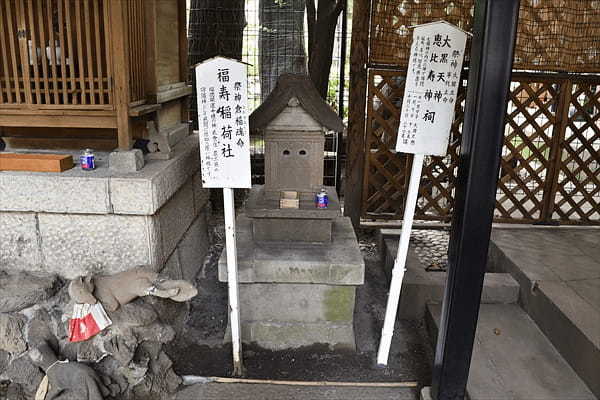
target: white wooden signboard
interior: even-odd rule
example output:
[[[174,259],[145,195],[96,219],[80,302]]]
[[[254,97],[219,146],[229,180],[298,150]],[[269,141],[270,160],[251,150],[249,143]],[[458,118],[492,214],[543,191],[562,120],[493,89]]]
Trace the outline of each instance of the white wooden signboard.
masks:
[[[197,65],[195,70],[196,76],[199,131],[203,186],[207,188],[251,188],[250,161],[250,147],[248,116],[246,65],[238,61],[221,57],[215,57]]]
[[[424,155],[446,156],[450,131],[453,119],[457,92],[459,87],[467,33],[444,21],[440,21],[415,27],[413,33],[413,38],[401,114],[396,148],[398,152],[410,153],[414,154],[397,255],[394,264],[384,323],[377,358],[378,365],[387,365],[404,273],[421,175]]]
[[[450,131],[453,119],[457,92],[459,87],[467,33],[444,21],[414,27],[413,37],[400,120],[396,150],[405,153],[446,156]]]
[[[198,112],[198,119],[203,188],[223,188],[228,283],[229,317],[232,339],[234,375],[243,375],[238,282],[235,216],[233,188],[251,188],[250,144],[247,99],[247,84],[246,65],[238,61],[221,57],[215,57],[195,66]]]

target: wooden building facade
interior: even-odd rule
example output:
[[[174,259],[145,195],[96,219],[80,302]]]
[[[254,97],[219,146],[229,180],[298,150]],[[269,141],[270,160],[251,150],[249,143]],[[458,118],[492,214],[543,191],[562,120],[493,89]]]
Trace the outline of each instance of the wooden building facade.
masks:
[[[0,135],[17,144],[33,140],[42,146],[51,147],[80,143],[85,147],[130,149],[135,138],[146,138],[161,133],[166,136],[175,129],[184,129],[187,122],[185,100],[191,89],[187,84],[187,48],[185,0],[0,0]]]

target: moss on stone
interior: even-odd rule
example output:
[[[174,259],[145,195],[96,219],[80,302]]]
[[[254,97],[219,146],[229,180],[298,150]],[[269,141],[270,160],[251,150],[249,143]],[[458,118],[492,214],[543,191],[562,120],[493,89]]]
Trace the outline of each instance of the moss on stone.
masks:
[[[354,295],[354,287],[349,287],[338,286],[330,289],[326,292],[324,300],[325,317],[327,321],[351,321],[353,317]]]

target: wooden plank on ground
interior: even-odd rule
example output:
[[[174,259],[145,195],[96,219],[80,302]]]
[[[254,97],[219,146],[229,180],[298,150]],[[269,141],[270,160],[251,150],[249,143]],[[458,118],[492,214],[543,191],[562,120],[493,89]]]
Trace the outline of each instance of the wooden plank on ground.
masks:
[[[28,154],[6,153],[0,153],[0,171],[22,171],[45,172],[61,172],[69,169],[73,167],[73,159],[71,155],[49,154]]]

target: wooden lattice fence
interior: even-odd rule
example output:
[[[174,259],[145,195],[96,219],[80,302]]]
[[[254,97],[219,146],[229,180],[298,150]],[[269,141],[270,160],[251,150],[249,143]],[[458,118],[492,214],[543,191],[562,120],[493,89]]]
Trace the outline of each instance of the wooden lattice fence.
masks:
[[[600,224],[600,78],[591,76],[547,75],[514,72],[508,98],[504,144],[498,183],[495,219],[499,222],[590,224]],[[400,218],[410,170],[411,157],[394,152],[403,92],[405,71],[370,69],[368,73],[367,108],[362,204],[361,215],[366,218]],[[466,76],[464,76],[457,100],[455,120],[452,127],[449,150],[447,157],[428,157],[424,167],[416,215],[420,219],[447,221],[451,219],[456,172],[458,163],[466,86]]]

